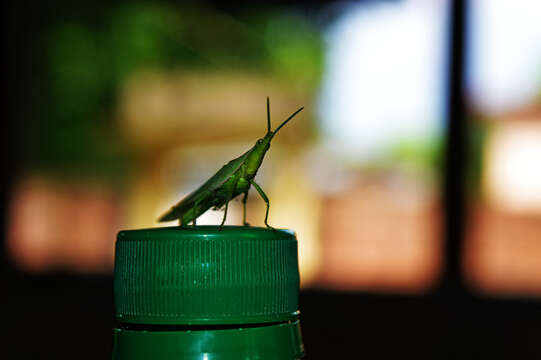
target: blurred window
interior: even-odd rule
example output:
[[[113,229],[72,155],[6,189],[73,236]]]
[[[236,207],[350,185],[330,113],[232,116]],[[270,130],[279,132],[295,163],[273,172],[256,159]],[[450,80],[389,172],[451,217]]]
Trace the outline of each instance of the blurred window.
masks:
[[[472,191],[469,225],[465,249],[465,267],[467,279],[476,290],[494,294],[541,295],[541,96],[541,23],[538,18],[541,13],[541,2],[526,0],[508,1],[475,0],[470,2],[470,25],[468,70],[467,84],[474,115],[470,124],[470,136],[473,141],[471,150],[474,168],[470,175],[470,183],[479,185]]]
[[[340,289],[415,292],[426,291],[436,281],[441,265],[441,211],[439,182],[441,166],[440,155],[444,125],[444,88],[447,6],[444,1],[400,1],[396,2],[369,2],[350,5],[326,32],[327,49],[324,79],[319,98],[319,120],[322,136],[318,153],[314,154],[313,176],[322,194],[321,236],[322,249],[321,285]]]

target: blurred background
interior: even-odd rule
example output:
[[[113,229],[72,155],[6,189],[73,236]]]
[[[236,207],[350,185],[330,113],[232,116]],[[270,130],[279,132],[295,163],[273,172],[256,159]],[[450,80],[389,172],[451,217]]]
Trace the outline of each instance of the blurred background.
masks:
[[[299,242],[302,327],[308,359],[377,357],[534,359],[541,357],[541,45],[541,5],[534,1],[443,0],[252,2],[124,2],[102,0],[71,2],[55,0],[41,3],[22,1],[5,7],[7,48],[5,75],[9,115],[5,116],[2,215],[3,301],[10,331],[2,350],[22,357],[99,359],[111,357],[113,321],[112,276],[115,235],[120,229],[155,227],[158,216],[229,161],[249,148],[266,130],[265,96],[269,96],[274,127],[302,104],[306,109],[277,136],[256,178],[271,200],[269,224],[296,230]],[[253,192],[248,201],[248,221],[255,226],[263,223],[265,203]],[[242,203],[234,201],[227,223],[241,223]],[[197,224],[216,224],[224,214],[209,210]]]

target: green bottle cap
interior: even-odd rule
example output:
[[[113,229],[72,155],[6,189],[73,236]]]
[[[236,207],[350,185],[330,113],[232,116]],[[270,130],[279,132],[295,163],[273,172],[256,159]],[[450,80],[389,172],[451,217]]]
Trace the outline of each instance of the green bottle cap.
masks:
[[[193,325],[247,324],[277,322],[295,320],[298,315],[299,276],[297,254],[297,241],[294,233],[288,230],[275,230],[254,227],[226,226],[221,230],[216,226],[198,226],[194,227],[170,227],[123,231],[119,232],[116,244],[114,284],[115,308],[116,318],[123,323]]]

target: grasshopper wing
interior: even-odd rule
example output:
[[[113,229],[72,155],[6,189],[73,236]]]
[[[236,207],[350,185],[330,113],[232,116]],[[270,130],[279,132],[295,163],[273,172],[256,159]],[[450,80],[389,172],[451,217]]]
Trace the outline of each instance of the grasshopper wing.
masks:
[[[158,219],[159,222],[171,221],[176,219],[180,219],[184,213],[193,207],[196,203],[203,202],[207,196],[212,196],[213,192],[217,189],[232,175],[239,169],[250,152],[250,150],[239,157],[230,161],[225,165],[216,173],[198,188],[188,195]]]

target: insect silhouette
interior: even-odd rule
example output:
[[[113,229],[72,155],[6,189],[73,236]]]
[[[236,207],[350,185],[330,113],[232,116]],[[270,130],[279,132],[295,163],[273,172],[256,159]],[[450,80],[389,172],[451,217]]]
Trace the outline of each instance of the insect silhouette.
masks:
[[[273,138],[279,130],[305,107],[300,108],[291,115],[272,132],[271,128],[269,97],[267,97],[267,134],[258,140],[253,147],[237,158],[230,161],[198,188],[188,195],[158,219],[159,223],[178,219],[181,227],[188,224],[196,225],[196,219],[209,209],[219,209],[226,205],[220,229],[222,229],[226,220],[229,202],[240,194],[244,194],[243,201],[243,225],[248,226],[246,219],[246,203],[249,190],[253,185],[266,204],[266,210],[264,223],[267,227],[273,229],[268,224],[268,217],[270,204],[267,196],[254,179]]]

